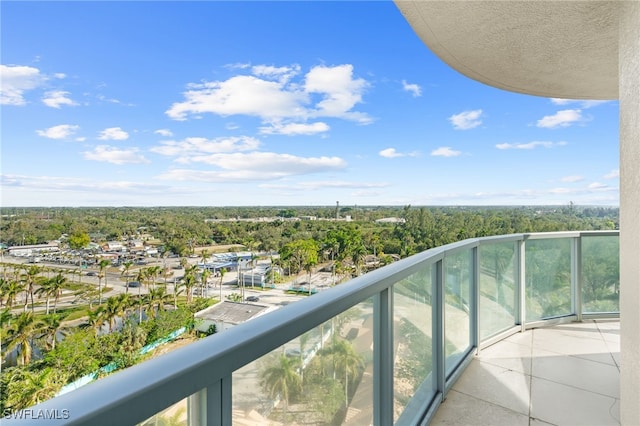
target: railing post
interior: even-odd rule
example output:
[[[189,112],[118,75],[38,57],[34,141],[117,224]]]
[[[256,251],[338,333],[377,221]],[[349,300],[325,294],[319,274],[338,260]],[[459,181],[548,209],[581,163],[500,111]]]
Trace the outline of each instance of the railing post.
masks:
[[[516,324],[520,325],[521,329],[521,333],[525,331],[526,317],[526,264],[526,245],[525,240],[519,240],[517,243],[517,282],[515,287],[517,308],[516,313]]]
[[[444,302],[444,289],[443,260],[439,260],[434,265],[432,272],[432,332],[433,336],[432,341],[433,349],[432,360],[435,390],[441,394],[442,401],[444,401],[446,377],[445,376],[445,340],[444,331],[445,325]]]
[[[191,426],[199,426],[203,425],[212,426],[231,426],[232,422],[232,388],[231,386],[232,380],[231,376],[227,376],[214,384],[188,397],[188,420],[187,424]]]
[[[393,406],[394,402],[393,379],[393,369],[394,365],[393,350],[393,288],[391,287],[380,292],[374,299],[374,374],[374,392],[373,409],[374,425],[378,426],[393,425]]]
[[[470,306],[470,317],[472,321],[470,332],[470,342],[472,347],[475,347],[476,353],[479,353],[480,341],[480,317],[479,294],[480,273],[479,256],[479,245],[471,249],[471,269],[472,282]]]
[[[577,317],[577,321],[582,322],[582,279],[581,275],[582,267],[581,268],[582,260],[582,237],[572,238],[571,253],[571,284],[572,306],[572,311]]]

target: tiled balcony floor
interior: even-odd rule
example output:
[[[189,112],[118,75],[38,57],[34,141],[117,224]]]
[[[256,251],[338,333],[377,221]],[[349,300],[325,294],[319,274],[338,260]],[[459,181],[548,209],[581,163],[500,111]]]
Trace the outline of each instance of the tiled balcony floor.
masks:
[[[431,425],[502,425],[508,426],[579,425],[619,425],[619,403],[620,345],[618,320],[601,320],[559,325],[553,327],[535,329],[516,334],[483,350],[471,363],[449,393],[433,419]]]

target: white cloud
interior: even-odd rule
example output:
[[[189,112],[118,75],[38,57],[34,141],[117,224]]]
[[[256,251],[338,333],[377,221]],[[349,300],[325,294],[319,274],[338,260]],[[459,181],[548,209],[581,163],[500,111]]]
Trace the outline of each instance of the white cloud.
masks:
[[[55,126],[42,130],[36,130],[36,133],[41,136],[52,139],[65,139],[74,134],[80,127],[76,125],[63,124]]]
[[[567,145],[567,142],[563,141],[558,142],[542,141],[533,141],[526,143],[514,143],[512,144],[508,143],[504,143],[495,145],[496,148],[501,150],[512,149],[523,149],[528,150],[533,149],[539,147],[550,148]]]
[[[90,160],[110,163],[120,165],[125,164],[129,164],[150,163],[143,155],[139,154],[139,150],[135,148],[122,149],[106,145],[99,145],[92,151],[86,151],[83,153],[85,159]]]
[[[299,117],[305,115],[301,105],[307,102],[307,95],[299,90],[286,90],[282,83],[264,80],[254,76],[240,75],[221,82],[210,82],[189,85],[190,90],[184,93],[185,101],[174,103],[166,113],[171,119],[184,120],[191,114],[211,113],[224,116],[239,114],[256,116],[269,120],[285,117]]]
[[[315,113],[311,116],[321,116],[336,117],[354,120],[364,124],[370,123],[372,120],[368,115],[350,111],[355,105],[362,102],[362,96],[364,92],[369,85],[364,79],[353,79],[353,66],[349,64],[331,67],[323,66],[313,67],[306,76],[304,87],[307,93],[318,93],[324,95],[324,99],[317,104]]]
[[[95,97],[99,100],[103,102],[107,102],[117,104],[123,104],[123,102],[117,99],[113,98],[107,98],[105,95],[99,94]],[[132,104],[128,104],[127,106],[132,106]]]
[[[581,109],[569,109],[567,110],[562,110],[553,115],[545,116],[541,119],[537,121],[537,127],[544,128],[548,128],[567,127],[573,124],[582,120]]]
[[[223,116],[238,115],[258,116],[267,124],[279,123],[283,120],[305,123],[308,118],[333,117],[356,121],[365,124],[373,121],[367,114],[351,110],[362,101],[362,96],[368,84],[365,80],[353,78],[353,65],[325,66],[315,66],[304,77],[304,81],[296,83],[288,80],[296,76],[299,69],[297,65],[290,67],[276,67],[260,65],[251,68],[257,75],[237,75],[227,80],[189,84],[188,91],[183,93],[184,101],[175,103],[165,112],[171,119],[185,120],[190,116],[198,116],[204,113],[210,113]],[[321,99],[314,103],[315,96],[319,94]]]
[[[581,181],[585,180],[583,176],[575,175],[572,176],[566,176],[561,178],[561,182],[572,183]]]
[[[431,156],[435,156],[452,157],[461,155],[461,153],[463,152],[454,150],[450,147],[439,147],[431,152]]]
[[[312,191],[326,189],[366,189],[388,187],[388,183],[355,182],[344,181],[309,181],[305,182],[299,182],[292,184],[270,184],[272,183],[258,185],[260,188],[282,190],[293,191]]]
[[[34,89],[43,83],[47,78],[40,73],[39,69],[27,66],[11,65],[0,65],[0,104],[5,105],[25,105],[26,102],[23,96],[25,92]]]
[[[214,154],[206,156],[192,157],[190,161],[203,163],[217,167],[217,170],[204,170],[172,169],[160,176],[161,179],[215,182],[246,181],[253,180],[260,181],[278,179],[291,176],[342,170],[346,167],[346,162],[338,157],[299,157],[291,155],[266,152],[251,152],[253,153]]]
[[[223,137],[209,140],[209,139],[198,137],[192,137],[179,141],[162,141],[159,146],[153,147],[149,150],[162,155],[179,157],[177,162],[186,163],[190,162],[189,155],[195,155],[236,152],[241,151],[249,151],[257,149],[260,145],[260,141],[251,137],[242,136],[240,137]]]
[[[101,131],[100,135],[97,139],[104,140],[125,140],[129,138],[129,134],[125,131],[118,127],[114,127],[112,128],[107,128]]]
[[[316,122],[314,123],[295,123],[285,124],[275,123],[270,126],[260,127],[259,129],[261,134],[272,134],[295,135],[310,135],[327,132],[331,129],[325,122]]]
[[[164,137],[169,137],[173,136],[173,134],[170,130],[166,129],[157,129],[159,130],[155,130],[154,133]]]
[[[66,78],[66,74],[62,73],[55,73],[53,76],[58,79],[64,79]]]
[[[482,109],[476,109],[478,110],[465,111],[461,113],[452,115],[448,118],[456,130],[466,130],[474,128],[480,126],[483,122],[479,119],[482,115]]]
[[[278,67],[263,65],[252,66],[252,71],[254,75],[276,80],[282,83],[286,83],[292,78],[300,72],[300,66],[296,64],[290,67]]]
[[[422,91],[421,87],[417,84],[410,84],[408,83],[404,80],[402,80],[403,90],[410,92],[413,96],[414,97],[420,97],[422,93]]]
[[[614,179],[619,178],[620,174],[619,169],[615,169],[602,177],[605,179]]]
[[[379,155],[386,158],[391,158],[402,157],[403,155],[395,150],[395,148],[388,148],[383,150],[379,151]]]
[[[101,180],[93,182],[89,181],[85,178],[75,178],[55,176],[37,176],[15,175],[0,175],[0,179],[3,186],[7,186],[30,189],[49,191],[71,191],[90,192],[94,193],[97,191],[117,191],[141,193],[155,192],[164,193],[170,188],[166,185],[148,184],[124,181],[109,181]]]
[[[41,101],[46,105],[53,108],[60,108],[61,105],[65,105],[74,106],[78,104],[68,97],[69,92],[59,90],[57,91],[47,91]]]
[[[86,141],[86,137],[78,137],[74,139],[76,140],[75,141],[79,142],[83,142]]]
[[[578,103],[581,109],[586,109],[610,102],[611,101],[605,100],[577,100],[567,99],[551,98],[551,102],[556,105],[568,105],[574,103]]]
[[[236,63],[234,64],[228,64],[224,66],[225,68],[232,69],[247,69],[251,67],[252,66],[248,63]]]
[[[588,185],[588,189],[593,190],[599,190],[611,188],[608,185],[597,182],[594,182]]]
[[[378,153],[381,157],[390,158],[404,157],[408,156],[411,157],[415,157],[419,155],[418,152],[404,153],[397,152],[395,148],[389,148],[382,150]]]

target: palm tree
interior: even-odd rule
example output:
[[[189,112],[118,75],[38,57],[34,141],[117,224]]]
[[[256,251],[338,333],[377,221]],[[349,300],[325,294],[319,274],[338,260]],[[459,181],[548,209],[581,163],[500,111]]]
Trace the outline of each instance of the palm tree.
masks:
[[[313,268],[317,263],[317,259],[311,258],[304,263],[304,268],[305,270],[308,274],[308,285],[309,287],[308,292],[310,296],[312,288],[312,284],[311,280]]]
[[[203,249],[201,252],[201,260],[203,264],[203,269],[206,265],[206,263],[209,257],[209,252],[207,249]]]
[[[81,282],[81,279],[83,272],[81,268],[79,268],[74,270],[74,274],[77,274],[78,276],[78,282]]]
[[[6,297],[6,307],[12,308],[18,294],[25,290],[25,285],[19,281],[11,279],[12,280],[3,280],[4,284],[1,289],[3,297]]]
[[[19,364],[26,365],[30,362],[32,355],[32,351],[33,337],[38,331],[42,329],[42,322],[36,319],[33,312],[22,312],[16,319],[9,329],[7,340],[7,344],[6,351],[10,353],[13,349],[18,348],[20,355],[19,360]]]
[[[338,374],[343,375],[344,379],[345,393],[345,406],[348,406],[348,388],[349,382],[353,380],[364,366],[364,361],[362,356],[356,352],[352,345],[348,341],[341,339],[335,339],[329,349],[333,360],[335,371]]]
[[[189,266],[189,263],[187,258],[185,257],[181,257],[179,262],[182,268],[185,269]]]
[[[102,304],[102,288],[101,286],[102,278],[105,278],[105,287],[107,286],[107,282],[105,270],[107,266],[111,263],[110,261],[106,259],[101,259],[98,264],[99,268],[99,272],[98,276],[99,282],[99,304]]]
[[[309,331],[306,333],[302,334],[299,338],[300,363],[300,375],[302,380],[304,381],[304,356],[305,348],[311,336]]]
[[[155,290],[156,287],[156,280],[162,271],[162,268],[159,266],[152,266],[148,268],[147,267],[149,278]]]
[[[105,314],[103,306],[98,306],[98,308],[94,310],[90,310],[88,313],[88,321],[87,326],[93,328],[96,336],[97,336],[101,328],[105,321]]]
[[[296,392],[301,392],[302,388],[302,379],[298,372],[299,363],[297,359],[292,357],[288,357],[284,354],[279,354],[266,369],[261,372],[261,383],[264,388],[271,398],[281,398],[284,402],[284,409],[285,417],[288,410],[289,403]]]
[[[187,300],[187,303],[190,304],[192,300],[193,292],[193,288],[196,284],[195,273],[198,267],[194,265],[185,269],[185,274],[183,278],[183,285],[185,288]]]
[[[116,296],[113,296],[108,298],[104,307],[104,314],[106,319],[109,323],[109,332],[113,331],[113,329],[117,316],[123,312],[124,308],[122,304],[122,299]]]
[[[47,368],[41,371],[29,371],[25,369],[15,369],[10,374],[6,391],[8,396],[6,403],[13,410],[21,410],[37,404],[53,397],[62,387],[67,381],[68,373],[52,368]]]
[[[60,330],[61,326],[61,318],[56,314],[51,315],[46,315],[43,320],[43,329],[44,333],[42,337],[44,340],[45,348],[48,350],[54,350],[57,340],[57,335]]]
[[[163,311],[165,303],[168,301],[171,296],[166,293],[166,289],[164,287],[160,287],[155,289],[150,290],[149,295],[149,307],[153,310],[154,306],[157,305],[157,311]]]
[[[222,301],[222,286],[224,275],[226,274],[227,270],[227,269],[223,267],[219,270],[220,276],[219,291],[220,289],[220,297],[219,299],[221,303]]]
[[[13,317],[10,308],[6,308],[0,312],[0,341],[4,341],[8,332],[11,321]]]
[[[173,293],[174,305],[174,309],[177,309],[177,298],[180,293],[182,293],[182,289],[181,291],[180,289],[182,286],[181,282],[176,282],[174,279]]]
[[[164,280],[164,285],[166,289],[167,283],[167,279],[173,276],[174,275],[174,271],[170,268],[168,267],[164,267],[161,272],[161,274]]]
[[[50,314],[49,313],[49,303],[50,297],[54,297],[54,313],[56,312],[57,304],[65,284],[66,284],[67,278],[60,273],[59,273],[53,277],[47,279],[42,283],[40,288],[35,293],[43,293],[46,297],[46,315]]]
[[[202,290],[201,292],[201,296],[204,297],[208,296],[207,283],[208,279],[211,274],[210,270],[204,268],[201,274],[201,286]]]
[[[138,287],[138,297],[136,303],[139,309],[139,322],[143,321],[142,320],[142,313],[143,299],[141,294],[141,290],[142,286],[146,282],[148,275],[148,270],[144,268],[140,268],[136,275],[136,279],[140,284]]]
[[[34,283],[37,275],[40,273],[41,269],[37,266],[34,265],[29,267],[26,271],[25,275],[26,281],[26,287],[25,289],[26,293],[24,311],[26,312],[28,304],[28,297],[30,294],[31,300],[31,311],[34,312]]]
[[[119,303],[120,309],[119,313],[122,317],[123,323],[126,318],[127,317],[129,312],[128,311],[131,306],[132,306],[133,302],[131,295],[127,294],[128,293],[122,294],[122,293],[117,296],[115,296],[119,299]]]
[[[351,248],[351,257],[355,268],[356,276],[360,276],[360,269],[363,262],[364,257],[366,253],[364,246],[359,244]]]
[[[135,364],[139,357],[139,351],[144,344],[147,334],[143,328],[133,322],[129,321],[124,326],[121,332],[121,341],[118,350],[119,359],[117,360],[121,367],[127,367]]]
[[[8,286],[9,282],[8,280],[3,277],[4,278],[0,278],[0,305],[1,307],[4,303],[5,295],[5,288]]]
[[[41,284],[39,288],[35,290],[35,294],[39,295],[43,294],[46,298],[46,315],[50,314],[49,313],[50,301],[50,297],[52,296],[51,283],[50,279],[45,279]]]
[[[134,262],[130,261],[125,261],[123,264],[123,268],[121,273],[121,277],[124,276],[125,280],[125,293],[128,293],[129,276],[129,271],[134,264]]]

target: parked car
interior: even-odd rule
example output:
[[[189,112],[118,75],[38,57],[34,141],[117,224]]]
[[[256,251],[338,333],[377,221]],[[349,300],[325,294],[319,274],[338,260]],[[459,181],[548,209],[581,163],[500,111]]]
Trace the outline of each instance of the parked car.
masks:
[[[301,353],[299,349],[295,348],[288,348],[287,350],[286,348],[285,355],[288,357],[300,357]]]
[[[248,296],[246,299],[246,301],[252,302],[256,302],[259,301],[259,297],[257,296]]]
[[[97,273],[95,272],[89,271],[91,272],[87,272],[86,275],[87,276],[97,276]]]
[[[127,283],[127,286],[131,288],[132,287],[140,287],[140,282],[138,281],[131,281]]]

